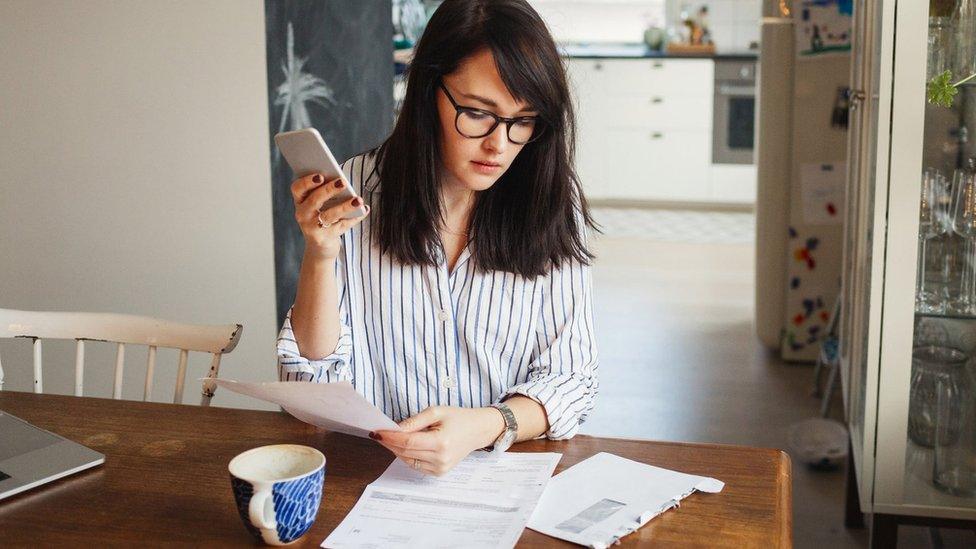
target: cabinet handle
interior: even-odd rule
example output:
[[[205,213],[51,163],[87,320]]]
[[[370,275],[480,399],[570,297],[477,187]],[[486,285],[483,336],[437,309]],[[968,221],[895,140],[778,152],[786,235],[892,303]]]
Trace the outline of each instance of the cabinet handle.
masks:
[[[653,132],[650,137],[652,139],[662,139],[663,137],[663,133],[661,132]]]
[[[663,98],[661,97],[652,97],[651,99],[651,103],[654,104],[659,104],[663,102]]]
[[[658,61],[660,60],[652,62],[652,67],[655,68],[662,68],[664,65],[663,61]]]
[[[600,62],[598,62],[594,64],[594,69],[599,71],[603,69],[603,64]]]

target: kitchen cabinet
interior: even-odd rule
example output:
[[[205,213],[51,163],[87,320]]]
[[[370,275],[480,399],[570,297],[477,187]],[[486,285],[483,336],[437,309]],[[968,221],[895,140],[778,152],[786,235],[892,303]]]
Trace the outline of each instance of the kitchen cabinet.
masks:
[[[757,176],[757,168],[755,164],[712,164],[710,168],[710,200],[716,202],[743,204],[753,204],[756,200]]]
[[[578,125],[576,166],[588,197],[597,200],[688,202],[750,202],[754,200],[755,166],[712,165],[712,146],[714,63],[711,59],[649,58],[571,58],[567,60],[570,83],[574,94]]]
[[[594,199],[693,201],[707,199],[710,193],[709,167],[710,163],[713,70],[711,59],[569,59],[569,75],[575,92],[578,123],[577,168],[588,197]]]
[[[960,144],[952,135],[965,120],[960,109],[975,90],[963,89],[950,110],[926,105],[927,49],[929,42],[929,2],[898,0],[866,0],[855,3],[853,37],[848,177],[840,327],[840,361],[846,420],[850,431],[854,475],[849,476],[848,517],[856,517],[858,511],[870,514],[872,547],[894,547],[898,523],[972,527],[976,518],[976,495],[952,494],[936,487],[933,458],[939,452],[967,443],[965,438],[921,443],[916,426],[932,420],[923,409],[929,398],[919,391],[913,405],[912,393],[926,388],[915,375],[930,367],[912,357],[932,346],[958,348],[972,357],[976,351],[976,316],[932,311],[916,302],[918,276],[929,282],[926,269],[917,269],[920,247],[923,171],[936,169],[949,176],[949,196],[955,187],[951,173],[962,166],[965,154],[954,154]],[[960,412],[948,430],[934,423],[933,432],[972,432],[976,415]],[[949,244],[942,243],[941,259],[929,259],[937,264],[948,259]],[[968,447],[972,460],[976,460],[976,447]],[[973,360],[964,367],[973,374]],[[966,393],[960,390],[952,394],[958,399]],[[937,388],[934,396],[947,402]],[[938,55],[930,55],[927,60],[938,61]]]

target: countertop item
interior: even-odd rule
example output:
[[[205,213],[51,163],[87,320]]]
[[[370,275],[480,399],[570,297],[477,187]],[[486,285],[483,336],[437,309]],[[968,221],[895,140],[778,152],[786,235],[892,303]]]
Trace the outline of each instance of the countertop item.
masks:
[[[652,50],[645,44],[641,43],[564,43],[559,45],[560,52],[564,57],[577,58],[607,59],[614,58],[670,58],[685,59],[687,58],[753,60],[758,58],[758,50],[744,50],[738,51],[718,49],[715,53],[709,53],[677,54]]]
[[[88,545],[94,540],[106,545],[137,545],[184,544],[238,547],[254,543],[240,522],[227,473],[227,463],[240,452],[261,445],[291,443],[319,448],[328,458],[324,491],[316,523],[294,546],[317,547],[350,511],[366,487],[388,467],[394,456],[371,440],[321,430],[281,412],[191,406],[2,391],[0,395],[0,408],[43,428],[84,444],[107,455],[104,466],[7,499],[0,506],[0,531],[7,546]],[[568,441],[531,440],[513,445],[511,452],[562,452],[557,473],[601,451],[649,464],[724,480],[726,488],[719,494],[693,494],[682,501],[680,512],[669,512],[623,540],[622,545],[788,547],[792,545],[791,468],[789,459],[783,451],[727,445],[691,444],[578,436]],[[521,535],[519,547],[571,546],[527,528]]]

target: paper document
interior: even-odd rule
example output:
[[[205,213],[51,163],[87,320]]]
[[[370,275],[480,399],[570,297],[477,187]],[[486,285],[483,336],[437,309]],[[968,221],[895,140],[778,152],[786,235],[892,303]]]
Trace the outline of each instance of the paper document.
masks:
[[[607,453],[599,453],[565,470],[551,479],[528,524],[529,528],[551,536],[589,547],[600,548],[608,547],[627,534],[636,530],[654,517],[677,505],[684,498],[696,490],[712,493],[721,492],[725,483],[712,478],[690,475],[644,464]]]
[[[239,382],[231,380],[216,379],[217,385],[231,391],[277,404],[290,414],[303,421],[329,430],[367,438],[370,431],[381,430],[400,430],[399,426],[359,394],[349,382],[325,383],[297,382],[273,382],[259,383]]]
[[[471,454],[443,477],[428,476],[412,469],[399,460],[394,461],[381,477],[366,487],[363,495],[343,521],[322,543],[322,547],[338,549],[357,548],[401,548],[413,547],[436,548],[511,548],[516,544],[561,456],[555,453],[505,453],[497,455],[479,451]]]

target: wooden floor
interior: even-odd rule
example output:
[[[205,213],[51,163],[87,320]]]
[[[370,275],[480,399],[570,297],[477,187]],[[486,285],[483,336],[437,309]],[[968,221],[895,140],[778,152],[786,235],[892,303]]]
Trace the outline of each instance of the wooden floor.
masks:
[[[752,333],[754,252],[752,243],[713,244],[661,242],[631,237],[597,236],[592,241],[599,256],[594,268],[595,325],[601,354],[600,391],[595,410],[582,429],[587,434],[681,441],[711,442],[785,448],[790,424],[817,415],[820,402],[811,396],[812,366],[785,364],[762,347]],[[845,471],[812,471],[794,460],[794,539],[797,548],[830,547],[836,549],[867,546],[867,531],[844,529],[842,520]],[[901,527],[900,547],[932,547],[927,529]],[[970,532],[941,530],[946,547],[965,547],[974,540]],[[842,417],[838,398],[833,415]]]

